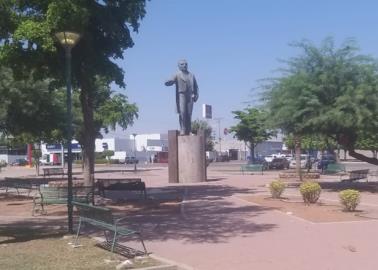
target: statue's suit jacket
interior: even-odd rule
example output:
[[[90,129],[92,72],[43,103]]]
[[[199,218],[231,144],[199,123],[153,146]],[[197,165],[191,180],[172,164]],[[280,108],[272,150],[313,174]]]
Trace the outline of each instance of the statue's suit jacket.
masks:
[[[198,95],[198,87],[197,82],[194,75],[189,72],[185,77],[182,72],[178,72],[170,81],[175,83],[176,87],[176,107],[177,113],[180,113],[180,100],[179,95],[184,93],[187,98],[186,102],[189,103],[186,105],[190,108],[189,113],[191,114],[192,109],[194,100],[193,99],[193,95],[199,96]],[[181,104],[181,106],[185,106],[185,104]]]

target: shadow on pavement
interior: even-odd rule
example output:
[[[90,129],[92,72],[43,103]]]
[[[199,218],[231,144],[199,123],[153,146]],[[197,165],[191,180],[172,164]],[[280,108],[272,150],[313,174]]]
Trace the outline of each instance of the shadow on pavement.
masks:
[[[319,182],[320,185],[322,189],[326,189],[327,190],[336,192],[339,191],[346,189],[354,189],[363,192],[377,193],[378,191],[378,182]]]
[[[9,244],[14,243],[25,242],[37,239],[54,238],[60,238],[67,233],[59,227],[43,224],[44,223],[32,226],[30,223],[22,222],[15,222],[11,226],[7,225],[0,225],[0,244]]]
[[[178,211],[169,211],[151,212],[147,211],[131,213],[127,224],[135,228],[140,228],[143,236],[145,240],[164,241],[172,239],[188,242],[199,242],[218,243],[227,242],[227,239],[237,236],[246,236],[260,232],[272,230],[278,226],[276,224],[256,223],[253,219],[257,216],[273,209],[267,207],[246,205],[240,206],[236,205],[232,202],[227,200],[227,198],[236,194],[254,194],[254,189],[237,188],[224,185],[218,186],[206,185],[184,186],[175,187],[177,191],[185,192],[185,188],[187,189],[185,201],[180,204]]]
[[[224,185],[197,185],[183,186],[174,186],[148,189],[149,199],[145,201],[139,199],[134,202],[125,201],[118,204],[106,204],[114,210],[115,218],[122,217],[130,217],[122,224],[136,230],[140,230],[148,246],[148,241],[180,240],[184,242],[205,243],[224,243],[233,237],[243,237],[266,231],[270,231],[277,227],[277,224],[267,223],[257,223],[254,218],[273,209],[272,208],[252,205],[238,204],[230,197],[236,195],[250,195],[258,192],[254,189],[240,188]],[[10,227],[15,228],[25,227],[34,228],[51,228],[57,226],[63,228],[67,228],[67,220],[64,215],[58,219],[53,217],[47,218],[42,216],[38,218],[20,219],[6,222],[0,226],[0,236]],[[27,235],[19,231],[18,235],[12,236],[19,241],[27,241]],[[89,227],[84,229],[98,234],[102,234],[101,230]],[[40,234],[28,236],[39,238]],[[75,218],[74,224],[76,229],[77,218]]]

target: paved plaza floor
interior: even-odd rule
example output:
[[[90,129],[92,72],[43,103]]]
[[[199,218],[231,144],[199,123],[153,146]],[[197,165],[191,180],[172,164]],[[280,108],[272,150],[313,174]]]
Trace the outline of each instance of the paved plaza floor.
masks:
[[[270,171],[260,175],[242,175],[237,164],[211,164],[208,170],[208,181],[204,183],[190,184],[168,184],[167,166],[145,166],[134,173],[130,167],[126,172],[112,168],[98,167],[96,177],[141,177],[147,186],[150,198],[168,196],[181,198],[182,202],[175,211],[148,215],[139,214],[130,216],[131,223],[138,223],[142,229],[148,251],[194,269],[206,270],[255,269],[291,269],[312,270],[335,269],[350,270],[355,269],[374,270],[378,269],[378,262],[375,257],[378,247],[378,192],[362,191],[361,208],[367,207],[372,210],[373,215],[368,219],[360,221],[326,222],[314,223],[283,212],[246,201],[242,196],[264,195],[269,193],[266,185],[278,177],[278,171]],[[0,212],[0,226],[10,226],[28,221],[37,222],[43,225],[46,219],[63,221],[58,217],[21,217]],[[337,192],[330,189],[322,191],[321,200],[338,202]],[[20,176],[34,173],[33,169],[14,170],[13,168],[0,173],[4,177],[14,173]],[[297,188],[289,188],[286,192],[291,195],[300,195]],[[330,181],[338,181],[337,177],[329,177]],[[328,180],[326,175],[321,180]],[[378,179],[369,179],[374,182]]]

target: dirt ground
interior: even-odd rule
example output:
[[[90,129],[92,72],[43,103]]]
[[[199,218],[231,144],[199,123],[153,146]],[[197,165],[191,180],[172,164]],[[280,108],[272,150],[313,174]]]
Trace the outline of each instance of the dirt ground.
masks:
[[[180,212],[180,205],[182,198],[178,197],[170,199],[149,199],[145,200],[119,201],[113,202],[109,199],[104,206],[112,209],[115,215],[121,215],[126,213],[132,215],[136,215],[140,213],[168,214],[168,213],[177,214]],[[32,197],[22,195],[18,195],[14,193],[0,193],[0,212],[2,216],[31,217],[32,215],[33,201]],[[67,215],[67,209],[66,205],[49,205],[45,208],[47,211],[47,216],[63,216]],[[36,216],[40,216],[37,212]]]
[[[274,199],[267,196],[260,195],[258,196],[244,196],[240,198],[256,204],[276,210],[280,211],[286,214],[295,216],[315,223],[328,222],[354,221],[365,220],[370,219],[366,216],[370,213],[361,209],[357,208],[355,212],[348,212],[344,211],[342,206],[336,203],[332,203],[321,200],[317,203],[308,205],[304,203],[300,197],[288,197],[280,199]]]

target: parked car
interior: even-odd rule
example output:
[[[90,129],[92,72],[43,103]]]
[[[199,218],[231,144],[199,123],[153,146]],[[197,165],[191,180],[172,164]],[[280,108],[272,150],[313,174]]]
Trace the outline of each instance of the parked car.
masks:
[[[290,163],[287,159],[282,157],[281,158],[275,157],[277,158],[273,158],[271,162],[268,163],[268,168],[271,169],[288,169],[290,165]]]
[[[308,156],[306,155],[301,155],[300,160],[300,167],[302,168],[306,168],[309,162]],[[291,168],[295,169],[296,167],[296,160],[294,156],[294,159],[290,161],[289,169],[290,168]]]
[[[275,157],[275,155],[268,155],[264,157],[264,160],[268,163],[270,163]]]
[[[323,171],[323,170],[327,168],[328,164],[335,163],[336,163],[336,159],[335,156],[331,155],[323,155],[319,161],[318,160],[317,168]]]
[[[28,164],[28,161],[25,159],[17,159],[15,160],[9,165],[14,166],[24,166]]]
[[[287,155],[285,155],[286,160],[290,161],[289,162],[293,160],[294,159],[296,158],[292,155],[290,154]]]
[[[128,164],[138,164],[139,160],[134,157],[126,157],[125,159],[125,163]]]

